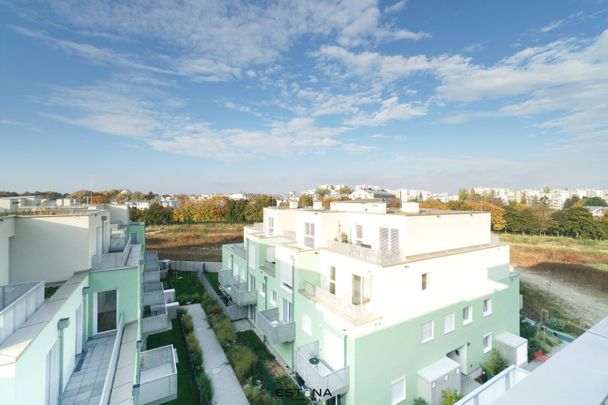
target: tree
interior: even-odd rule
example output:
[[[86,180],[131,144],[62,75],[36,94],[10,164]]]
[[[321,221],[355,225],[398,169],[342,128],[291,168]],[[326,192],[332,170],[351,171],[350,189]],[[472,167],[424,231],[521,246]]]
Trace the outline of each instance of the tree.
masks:
[[[171,208],[165,208],[160,204],[155,202],[151,204],[149,208],[143,211],[142,217],[143,221],[147,224],[155,225],[171,223],[172,219],[172,215]]]
[[[346,186],[343,186],[338,189],[338,193],[344,196],[345,195],[349,195],[352,193],[352,189],[350,187]]]
[[[604,222],[594,220],[592,214],[586,209],[582,207],[576,207],[557,211],[551,216],[555,223],[552,230],[559,235],[571,236],[578,238],[582,237],[584,238],[605,239],[608,235],[608,230]]]
[[[599,197],[590,197],[592,198],[585,199],[583,206],[592,206],[607,207],[608,203],[603,198]]]
[[[129,207],[129,220],[132,222],[138,222],[142,221],[142,217],[141,216],[142,212],[134,206],[130,206],[132,207]]]
[[[538,220],[539,226],[539,230],[541,234],[545,234],[553,227],[554,223],[552,216],[553,212],[554,212],[551,208],[546,205],[542,204],[537,204],[530,207]]]
[[[271,206],[273,207],[276,206],[276,199],[269,195],[259,194],[261,195],[255,195],[250,197],[248,202],[246,206],[244,215],[246,221],[253,222],[261,222],[263,219],[263,208]]]
[[[110,202],[109,198],[103,195],[96,194],[98,195],[93,195],[92,202],[92,204],[106,204]]]
[[[534,210],[530,207],[518,204],[511,204],[504,208],[504,216],[506,223],[504,228],[510,232],[519,233],[539,234],[541,229],[540,222],[535,214]]]
[[[247,203],[247,201],[243,199],[239,200],[230,200],[229,203],[228,213],[226,219],[229,222],[238,223],[245,222],[245,210]]]
[[[567,209],[572,207],[575,203],[579,201],[581,199],[576,195],[575,195],[571,197],[567,199],[566,199],[563,205],[563,209]]]
[[[298,208],[312,207],[313,205],[313,199],[311,195],[307,194],[303,194],[299,197],[298,204]]]
[[[461,188],[463,189],[459,189],[458,198],[461,201],[465,201],[469,199],[470,197],[470,193],[468,189],[467,189]]]
[[[463,394],[455,391],[449,390],[443,390],[442,392],[441,405],[452,405],[459,401],[459,400],[463,398]]]
[[[319,200],[323,200],[324,199],[326,195],[330,194],[330,190],[323,188],[318,188],[315,190],[315,194]]]
[[[438,200],[434,199],[429,199],[419,204],[420,208],[441,209],[447,209],[447,205],[444,203]]]

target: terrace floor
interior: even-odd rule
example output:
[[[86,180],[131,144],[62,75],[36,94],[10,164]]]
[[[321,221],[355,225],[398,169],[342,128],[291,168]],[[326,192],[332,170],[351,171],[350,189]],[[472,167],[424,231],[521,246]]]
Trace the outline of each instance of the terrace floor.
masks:
[[[103,388],[110,360],[115,339],[116,333],[112,333],[99,337],[95,337],[88,340],[86,344],[83,352],[78,360],[80,366],[72,373],[65,390],[62,395],[62,405],[98,405],[100,401]]]

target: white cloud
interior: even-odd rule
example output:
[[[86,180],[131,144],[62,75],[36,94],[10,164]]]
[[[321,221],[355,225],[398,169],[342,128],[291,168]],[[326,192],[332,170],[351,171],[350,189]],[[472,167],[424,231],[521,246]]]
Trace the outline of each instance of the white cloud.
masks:
[[[385,8],[385,12],[389,13],[393,13],[401,11],[406,7],[407,1],[408,0],[400,0]]]
[[[561,20],[557,20],[553,21],[540,29],[541,32],[546,33],[551,31],[559,27],[563,24],[565,20],[563,19],[559,19]]]
[[[399,103],[398,97],[392,97],[382,102],[379,110],[372,113],[364,113],[362,112],[345,121],[347,125],[358,126],[376,126],[383,125],[393,120],[404,121],[414,117],[426,115],[426,110],[423,106],[410,104],[411,103]]]

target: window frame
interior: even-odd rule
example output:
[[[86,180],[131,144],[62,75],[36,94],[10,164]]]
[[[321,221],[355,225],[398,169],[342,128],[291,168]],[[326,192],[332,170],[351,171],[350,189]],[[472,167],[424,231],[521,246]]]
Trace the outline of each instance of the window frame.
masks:
[[[483,353],[485,354],[489,352],[493,349],[492,336],[492,332],[491,332],[484,334],[482,337],[482,345]],[[487,347],[484,343],[484,342],[487,337],[489,345]]]
[[[463,323],[462,321],[463,326],[466,325],[467,325],[473,322],[473,307],[472,305],[468,305],[462,308],[463,314]],[[469,315],[466,319],[464,316],[464,310],[467,309],[468,309],[468,315]]]
[[[488,298],[483,300],[482,304],[483,316],[488,316],[492,314],[492,299],[490,298]],[[484,308],[486,306],[486,302],[488,303],[487,310],[483,310],[483,306]]]
[[[421,325],[421,343],[426,343],[434,339],[434,320],[429,320],[431,321],[423,322]],[[429,338],[424,339],[424,326],[428,324],[429,322],[431,325],[431,334]]]
[[[396,379],[391,382],[391,405],[396,405],[406,400],[407,398],[407,380],[405,375],[401,377]],[[393,397],[394,391],[393,392],[394,387],[397,383],[402,384],[403,389],[402,390],[402,396],[401,396],[396,399]]]
[[[444,316],[444,334],[446,334],[450,333],[454,331],[456,326],[455,321],[455,312],[452,312]],[[446,319],[451,316],[452,321],[451,322],[451,329],[449,330],[446,329]]]

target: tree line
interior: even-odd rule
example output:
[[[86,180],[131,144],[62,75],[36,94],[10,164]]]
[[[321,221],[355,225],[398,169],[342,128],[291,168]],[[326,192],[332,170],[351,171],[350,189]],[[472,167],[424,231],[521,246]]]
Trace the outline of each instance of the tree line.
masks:
[[[220,222],[240,223],[249,222],[261,222],[263,218],[263,208],[276,205],[275,197],[260,194],[251,196],[246,200],[232,200],[224,196],[214,196],[210,198],[198,201],[192,201],[186,198],[180,200],[180,205],[176,208],[164,207],[158,202],[151,203],[148,209],[140,210],[131,206],[129,213],[130,221],[142,221],[152,225],[178,223],[185,224],[189,223]]]

